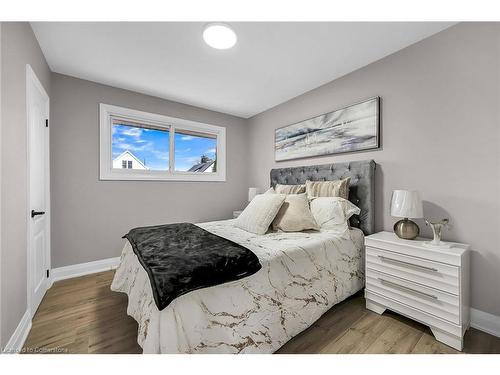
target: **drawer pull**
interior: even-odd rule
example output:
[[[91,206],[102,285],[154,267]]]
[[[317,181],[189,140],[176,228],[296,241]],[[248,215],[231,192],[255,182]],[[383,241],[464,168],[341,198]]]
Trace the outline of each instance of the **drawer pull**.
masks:
[[[381,261],[386,262],[390,262],[403,265],[403,266],[412,267],[425,270],[427,271],[438,272],[438,269],[430,267],[415,264],[408,262],[403,261],[379,255],[378,257]]]
[[[435,300],[438,300],[438,297],[434,295],[423,292],[404,286],[398,284],[381,278],[377,278],[381,283],[392,287],[401,289],[408,292],[421,296]]]

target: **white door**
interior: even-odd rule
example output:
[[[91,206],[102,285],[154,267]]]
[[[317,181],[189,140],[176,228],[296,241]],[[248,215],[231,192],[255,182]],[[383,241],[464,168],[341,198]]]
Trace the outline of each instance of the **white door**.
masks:
[[[28,258],[28,300],[31,316],[35,313],[49,285],[48,278],[48,271],[50,267],[50,222],[49,211],[50,207],[49,170],[49,130],[48,126],[49,110],[49,98],[35,74],[29,65],[27,65],[26,72],[27,83],[26,87],[27,97],[27,123],[28,145]]]

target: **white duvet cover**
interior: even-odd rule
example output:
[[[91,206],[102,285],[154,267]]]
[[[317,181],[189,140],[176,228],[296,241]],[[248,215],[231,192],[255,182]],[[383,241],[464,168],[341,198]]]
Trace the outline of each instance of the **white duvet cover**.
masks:
[[[363,236],[360,230],[351,230],[342,237],[332,231],[284,233],[275,232],[262,235],[256,235],[234,227],[231,220],[197,224],[201,228],[245,246],[256,254],[263,268],[250,277],[224,284],[191,292],[179,297],[163,310],[159,311],[154,301],[149,279],[128,242],[123,249],[120,263],[111,286],[112,290],[126,293],[128,297],[127,313],[139,323],[138,342],[144,353],[272,353],[293,337],[308,327],[332,306],[350,296],[362,288],[364,283],[363,258]]]

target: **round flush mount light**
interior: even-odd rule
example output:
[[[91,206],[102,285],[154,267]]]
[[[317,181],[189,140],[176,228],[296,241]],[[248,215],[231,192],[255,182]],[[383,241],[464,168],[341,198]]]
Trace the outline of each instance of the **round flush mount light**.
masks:
[[[220,23],[211,23],[206,25],[203,32],[203,38],[206,43],[210,46],[216,49],[228,49],[232,47],[236,44],[237,40],[236,34],[232,28],[226,24]]]

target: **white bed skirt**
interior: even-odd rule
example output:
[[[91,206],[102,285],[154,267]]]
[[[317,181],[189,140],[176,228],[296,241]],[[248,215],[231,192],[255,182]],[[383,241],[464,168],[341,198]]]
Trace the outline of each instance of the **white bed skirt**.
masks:
[[[213,287],[197,290],[179,297],[163,310],[159,311],[153,299],[150,281],[128,242],[123,249],[120,263],[111,286],[112,290],[126,293],[128,297],[127,313],[139,323],[138,342],[144,353],[273,353],[293,337],[307,328],[334,305],[360,290],[364,283],[363,254],[363,237],[361,231],[353,230],[344,238],[331,232],[297,233],[271,233],[261,236],[252,234],[233,227],[232,220],[196,224],[208,231],[238,243],[252,250],[259,258],[263,268],[250,277]]]

